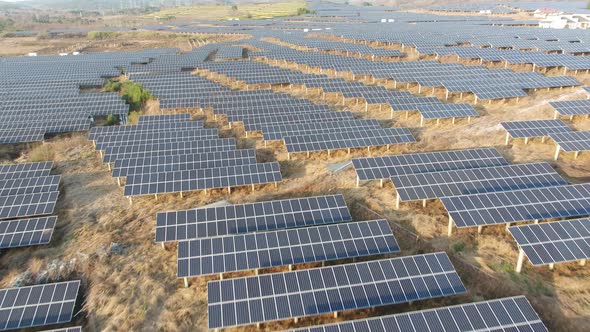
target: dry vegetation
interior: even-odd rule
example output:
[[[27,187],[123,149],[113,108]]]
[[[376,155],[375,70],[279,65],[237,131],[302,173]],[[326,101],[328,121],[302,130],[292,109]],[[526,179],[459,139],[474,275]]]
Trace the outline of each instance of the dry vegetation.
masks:
[[[203,43],[236,41],[244,38],[244,36],[238,35],[208,34],[186,34],[150,31],[131,31],[113,33],[105,38],[93,38],[85,34],[72,36],[57,36],[53,37],[45,36],[43,38],[35,37],[0,38],[0,56],[23,55],[33,51],[41,55],[55,55],[59,53],[67,53],[76,51],[83,52],[126,51],[137,51],[149,48],[178,48],[182,51],[188,51]]]
[[[209,20],[223,20],[239,18],[240,19],[264,19],[276,17],[291,16],[298,15],[298,8],[306,8],[307,4],[303,1],[293,1],[291,2],[283,2],[236,5],[237,6],[223,6],[217,5],[201,6],[179,7],[171,8],[150,14],[146,17],[153,18],[189,18],[192,20],[198,19]]]

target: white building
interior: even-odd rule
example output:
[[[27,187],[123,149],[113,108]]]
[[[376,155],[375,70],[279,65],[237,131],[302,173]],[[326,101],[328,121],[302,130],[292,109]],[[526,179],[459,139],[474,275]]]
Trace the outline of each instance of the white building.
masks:
[[[586,14],[558,14],[556,15],[547,15],[544,19],[539,22],[539,27],[543,28],[562,29],[586,29],[590,28],[590,15]]]

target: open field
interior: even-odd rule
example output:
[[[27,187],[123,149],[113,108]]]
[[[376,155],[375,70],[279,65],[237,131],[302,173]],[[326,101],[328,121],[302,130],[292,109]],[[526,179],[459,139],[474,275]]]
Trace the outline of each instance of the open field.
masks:
[[[299,8],[306,8],[306,3],[301,1],[294,1],[292,2],[282,2],[262,4],[255,4],[239,5],[234,8],[230,6],[211,5],[205,6],[179,7],[167,9],[154,13],[148,15],[147,17],[164,19],[169,18],[186,18],[208,20],[223,20],[239,18],[240,19],[266,19],[276,17],[293,16],[297,15]]]
[[[54,55],[59,53],[82,52],[127,51],[135,51],[150,48],[178,48],[182,51],[189,51],[194,47],[202,43],[235,41],[244,37],[236,35],[194,34],[184,34],[150,31],[132,31],[128,32],[119,32],[113,33],[105,38],[92,38],[84,34],[76,36],[66,37],[32,37],[4,38],[0,39],[0,56],[14,56],[23,55],[34,51],[40,55]]]

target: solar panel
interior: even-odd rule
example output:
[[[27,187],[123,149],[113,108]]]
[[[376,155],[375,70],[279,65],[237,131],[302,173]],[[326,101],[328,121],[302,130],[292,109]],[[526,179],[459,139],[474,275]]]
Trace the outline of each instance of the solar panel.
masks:
[[[143,146],[126,146],[108,147],[105,151],[105,155],[103,160],[105,163],[114,162],[118,159],[144,158],[156,156],[169,155],[174,155],[200,153],[205,153],[209,152],[235,150],[236,148],[236,140],[233,138],[224,138],[220,139],[212,139],[184,142],[161,143]]]
[[[291,332],[359,332],[363,331],[378,332],[397,332],[420,331],[455,332],[494,331],[517,331],[544,332],[548,331],[529,301],[523,296],[517,296],[485,301],[438,308],[356,320],[292,330]]]
[[[380,306],[464,293],[466,290],[446,253],[445,252],[380,260],[258,276],[208,282],[208,299],[209,329],[222,328],[283,319]]]
[[[142,133],[150,133],[164,131],[186,129],[184,130],[203,128],[203,121],[187,121],[185,122],[155,122],[151,123],[149,122],[136,125],[110,126],[92,127],[89,133],[89,140],[97,140],[100,136],[121,135],[135,133],[135,134]]]
[[[198,276],[255,269],[340,259],[398,252],[399,247],[387,220],[378,220],[309,227],[213,238],[209,238],[178,242],[178,277]]]
[[[435,152],[417,153],[393,156],[358,158],[351,159],[359,180],[366,180],[383,179],[398,175],[422,173],[461,169],[507,165],[508,163],[496,149],[492,148],[480,148],[474,149]]]
[[[536,266],[580,260],[590,258],[590,218],[578,219],[510,227],[509,230],[519,246],[524,252],[531,263]]]
[[[581,100],[576,100],[562,101],[548,102],[555,110],[557,112],[562,115],[581,115],[590,114],[590,99],[585,99]]]
[[[57,220],[56,216],[45,217],[5,221],[0,221],[0,249],[46,244],[49,243]]]
[[[282,177],[280,171],[280,166],[278,162],[271,162],[256,164],[214,168],[181,171],[140,174],[127,177],[124,192],[124,196],[132,196],[201,190],[206,189],[224,188],[257,184],[273,183],[282,182]]]
[[[161,172],[169,172],[173,171],[223,167],[252,164],[256,164],[256,151],[253,149],[242,150],[222,151],[197,154],[186,154],[167,156],[158,156],[145,158],[123,159],[116,160],[113,172],[113,177],[119,177],[131,175]]]
[[[191,113],[181,113],[179,114],[174,114],[152,115],[144,115],[139,117],[138,124],[152,123],[157,122],[176,122],[191,121]]]
[[[314,134],[303,136],[288,136],[284,138],[285,143],[288,152],[292,153],[296,152],[319,151],[376,146],[383,146],[393,144],[397,144],[415,142],[415,139],[408,128],[388,128],[386,129],[368,129],[356,131],[330,133],[322,134]]]
[[[203,129],[184,130],[173,130],[164,132],[146,133],[136,133],[120,135],[100,136],[96,141],[96,150],[105,150],[109,147],[122,146],[135,146],[159,144],[173,142],[179,142],[218,138],[219,133],[217,129]]]
[[[0,196],[9,196],[27,194],[58,191],[61,176],[49,176],[45,176],[30,178],[26,178],[6,180],[0,180]]]
[[[567,152],[590,151],[590,131],[577,131],[575,132],[551,133],[549,135],[558,145],[562,149]]]
[[[201,208],[181,211],[161,212],[157,214],[155,242],[179,241],[192,239],[277,230],[282,229],[321,225],[351,221],[352,218],[342,195],[321,196],[270,201],[232,205],[221,207]]]
[[[352,120],[350,121],[326,122],[316,122],[267,126],[261,127],[260,130],[263,134],[264,140],[280,140],[287,136],[305,135],[307,134],[332,132],[347,131],[356,128],[370,128],[379,129],[381,128],[377,120]]]
[[[459,228],[517,222],[530,221],[542,219],[590,215],[590,184],[575,184],[562,186],[480,194],[449,197],[441,198],[442,203],[447,210],[451,219]]]
[[[511,165],[439,172],[392,176],[391,179],[401,201],[406,201],[438,198],[443,197],[502,191],[555,186],[569,184],[547,163],[532,163],[528,164]]]
[[[49,325],[69,322],[72,318],[74,308],[80,284],[80,281],[69,281],[31,286],[3,289],[0,290],[0,297],[2,301],[0,308],[0,330],[6,330]]]
[[[44,136],[46,132],[46,128],[18,128],[12,129],[0,130],[0,144],[13,144],[29,142],[39,142],[44,140]]]
[[[49,161],[44,162],[24,163],[16,164],[12,164],[0,165],[0,180],[4,180],[20,178],[25,178],[50,175],[49,174],[53,166],[53,162]]]
[[[38,193],[7,196],[0,197],[0,219],[6,219],[22,217],[26,217],[40,215],[44,215],[53,213],[59,192],[47,192],[43,193]]]
[[[502,122],[501,124],[511,137],[516,138],[543,137],[547,136],[551,133],[566,132],[572,131],[570,127],[561,120],[540,120],[518,121]]]

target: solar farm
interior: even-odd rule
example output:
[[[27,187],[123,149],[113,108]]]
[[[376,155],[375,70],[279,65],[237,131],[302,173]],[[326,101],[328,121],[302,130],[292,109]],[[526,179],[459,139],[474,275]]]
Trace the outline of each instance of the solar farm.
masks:
[[[540,5],[569,12],[583,5],[576,2],[471,3],[413,9],[312,1],[296,16],[232,20],[172,19],[133,28],[170,42],[168,35],[189,37],[189,48],[151,47],[101,52],[81,51],[71,55],[1,56],[0,64],[0,331],[298,331],[305,332],[384,331],[588,331],[590,275],[586,262],[590,257],[590,62],[590,34],[584,29],[540,29],[533,13]],[[127,26],[104,29],[124,34]],[[25,30],[10,38],[31,38]],[[55,31],[55,37],[75,30]]]

